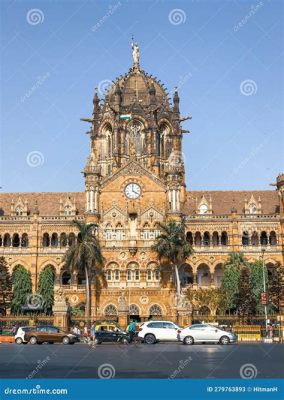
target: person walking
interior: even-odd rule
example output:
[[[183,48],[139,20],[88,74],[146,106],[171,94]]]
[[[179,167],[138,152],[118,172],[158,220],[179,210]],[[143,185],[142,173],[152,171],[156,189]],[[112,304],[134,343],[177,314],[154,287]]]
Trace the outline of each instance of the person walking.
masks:
[[[91,326],[91,338],[93,342],[95,339],[95,323],[93,322]]]
[[[84,343],[88,343],[89,339],[89,335],[87,325],[85,325],[83,331],[83,339]]]

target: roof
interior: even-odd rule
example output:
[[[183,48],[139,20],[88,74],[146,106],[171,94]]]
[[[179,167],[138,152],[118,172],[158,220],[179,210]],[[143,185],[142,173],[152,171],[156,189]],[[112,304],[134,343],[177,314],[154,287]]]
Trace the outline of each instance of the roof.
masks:
[[[260,198],[262,214],[271,215],[279,213],[279,198],[276,190],[265,190],[261,191],[188,191],[186,201],[183,210],[188,215],[195,214],[196,202],[198,206],[203,195],[207,201],[212,203],[213,215],[222,215],[231,214],[232,207],[236,209],[238,213],[244,213],[245,200],[249,201],[252,195],[257,203]],[[28,209],[31,214],[38,208],[40,216],[55,216],[60,214],[60,201],[62,201],[62,206],[69,199],[76,207],[78,214],[82,215],[85,211],[85,192],[44,192],[40,193],[32,192],[20,193],[0,193],[0,215],[10,215],[11,211],[11,204],[14,200],[15,206],[20,198],[22,202],[27,201],[27,205]]]
[[[260,191],[187,191],[187,199],[184,208],[184,212],[189,215],[195,213],[196,207],[196,202],[198,206],[203,195],[208,203],[211,201],[213,214],[216,215],[224,215],[231,214],[232,207],[236,209],[237,213],[241,214],[244,213],[245,201],[250,201],[252,194],[257,204],[259,199],[261,203],[261,213],[267,215],[271,215],[279,213],[279,198],[276,190],[264,190]]]

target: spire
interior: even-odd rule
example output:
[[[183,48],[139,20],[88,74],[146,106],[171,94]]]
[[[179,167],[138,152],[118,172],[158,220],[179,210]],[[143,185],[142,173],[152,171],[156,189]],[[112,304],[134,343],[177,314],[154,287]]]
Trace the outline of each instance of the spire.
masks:
[[[137,68],[139,68],[140,51],[139,50],[138,44],[134,42],[134,39],[132,35],[132,40],[131,44],[132,48],[133,66]]]
[[[100,100],[98,96],[98,90],[99,89],[95,88],[95,92],[93,100],[93,106],[94,106],[93,110],[93,114],[97,114],[99,110],[99,104]]]
[[[179,113],[179,104],[180,98],[179,100],[178,90],[176,86],[175,89],[173,99],[174,107],[173,105],[173,110],[175,113]]]

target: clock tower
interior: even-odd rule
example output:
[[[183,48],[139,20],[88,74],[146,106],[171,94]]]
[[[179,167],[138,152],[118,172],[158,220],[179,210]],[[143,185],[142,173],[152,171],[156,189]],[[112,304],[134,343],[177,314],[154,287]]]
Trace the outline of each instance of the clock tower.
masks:
[[[132,291],[138,288],[159,287],[158,262],[151,249],[155,239],[160,234],[159,222],[165,222],[169,219],[180,219],[182,215],[182,207],[186,197],[184,167],[182,153],[182,138],[184,132],[181,127],[181,122],[189,117],[184,118],[180,116],[178,92],[176,88],[171,102],[165,87],[156,77],[143,71],[140,65],[139,49],[137,43],[132,43],[133,55],[133,64],[127,73],[117,78],[107,91],[103,99],[99,99],[97,90],[93,99],[93,117],[82,120],[91,123],[90,131],[91,151],[84,171],[86,198],[85,216],[87,222],[97,222],[99,226],[99,236],[106,262],[105,269],[106,282],[102,284],[102,298],[111,289]],[[147,269],[149,262],[156,272],[157,281],[149,281],[150,273]]]

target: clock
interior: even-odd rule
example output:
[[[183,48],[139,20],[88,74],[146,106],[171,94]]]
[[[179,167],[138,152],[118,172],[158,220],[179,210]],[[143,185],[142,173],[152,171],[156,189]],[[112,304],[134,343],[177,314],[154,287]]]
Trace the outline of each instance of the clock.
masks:
[[[124,191],[126,196],[130,199],[138,199],[141,194],[141,188],[138,184],[134,183],[129,183],[125,188],[125,190]]]

